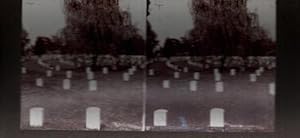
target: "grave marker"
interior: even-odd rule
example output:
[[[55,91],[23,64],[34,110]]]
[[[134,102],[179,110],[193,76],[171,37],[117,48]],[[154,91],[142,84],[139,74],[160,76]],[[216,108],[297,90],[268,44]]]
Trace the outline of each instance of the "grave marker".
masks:
[[[154,113],[154,126],[167,126],[167,112],[169,112],[165,109],[157,109],[159,110],[155,110]]]
[[[91,72],[91,68],[90,67],[86,67],[86,73],[87,73]]]
[[[222,78],[220,73],[215,73],[214,77],[215,81],[221,81],[221,77]]]
[[[149,69],[148,73],[150,77],[151,76],[154,76],[154,69]]]
[[[94,79],[94,72],[88,72],[87,75],[87,79],[90,80]]]
[[[97,80],[90,80],[89,83],[89,91],[96,91],[97,89]]]
[[[183,71],[186,73],[189,71],[188,67],[184,67]]]
[[[130,79],[130,78],[129,74],[125,72],[124,74],[123,72],[123,81],[129,81]]]
[[[102,70],[103,75],[104,74],[108,74],[108,68],[107,67],[103,67]]]
[[[24,67],[22,67],[21,70],[22,74],[26,74],[27,73],[27,69]]]
[[[180,78],[180,73],[178,72],[174,72],[174,78],[176,79]]]
[[[43,87],[43,79],[41,78],[37,78],[36,81],[36,86],[41,87]]]
[[[168,80],[164,80],[163,83],[163,88],[170,88],[170,81]]]
[[[56,65],[55,68],[56,71],[60,71],[60,66],[58,65]]]
[[[236,74],[236,69],[230,69],[230,74],[231,76],[235,76]]]
[[[276,87],[274,86],[276,86],[274,82],[273,82],[269,84],[269,94],[274,95],[276,94]]]
[[[200,78],[200,73],[198,72],[194,72],[194,75],[193,76],[195,80],[199,80]]]
[[[255,73],[256,73],[256,76],[261,76],[261,70],[257,69]]]
[[[215,87],[216,92],[223,92],[224,90],[224,86],[223,82],[216,82]]]
[[[70,79],[64,79],[63,82],[63,89],[68,90],[71,88],[71,83]]]
[[[197,91],[197,81],[193,80],[191,81],[190,82],[190,86],[189,84],[190,91]]]
[[[44,109],[40,107],[35,107],[30,109],[29,118],[29,123],[30,127],[41,127],[43,126],[44,118]]]
[[[72,71],[66,71],[66,78],[72,78]]]
[[[256,74],[251,74],[249,75],[250,79],[250,82],[256,82],[257,81]]]
[[[210,110],[210,127],[224,127],[224,109],[220,108],[214,108]]]
[[[101,118],[100,114],[101,116],[100,111],[101,111],[100,108],[96,107],[90,107],[86,109],[86,128],[89,129],[93,129],[100,130],[101,124]]]
[[[47,78],[48,77],[52,77],[53,73],[52,70],[47,70],[46,73]]]

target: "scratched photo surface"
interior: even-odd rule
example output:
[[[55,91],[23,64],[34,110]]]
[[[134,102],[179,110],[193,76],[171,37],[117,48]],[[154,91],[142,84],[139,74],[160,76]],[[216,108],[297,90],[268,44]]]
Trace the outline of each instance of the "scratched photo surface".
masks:
[[[185,131],[208,132],[273,132],[275,127],[276,59],[276,0],[23,0],[22,4],[21,63],[21,117],[20,128],[26,130],[54,130],[121,131],[167,131],[172,132]]]

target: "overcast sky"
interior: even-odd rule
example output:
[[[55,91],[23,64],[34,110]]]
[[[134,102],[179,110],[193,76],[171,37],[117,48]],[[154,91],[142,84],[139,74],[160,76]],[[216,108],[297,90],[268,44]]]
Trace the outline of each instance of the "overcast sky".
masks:
[[[151,7],[150,5],[151,14],[149,17],[149,21],[151,22],[153,29],[157,34],[161,44],[166,37],[171,37],[178,38],[182,36],[189,30],[193,28],[192,18],[188,7],[190,0],[151,0]],[[37,36],[48,36],[55,35],[58,31],[64,27],[65,21],[63,11],[63,0],[23,0],[23,16],[22,20],[23,22],[23,27],[28,31],[30,38],[34,41]],[[275,28],[276,24],[276,0],[248,0],[248,6],[249,10],[258,13],[260,25],[266,30],[271,37],[275,40],[276,30]],[[129,11],[132,15],[132,20],[133,24],[137,26],[140,30],[140,34],[145,35],[145,16],[146,0],[120,0],[120,9]]]

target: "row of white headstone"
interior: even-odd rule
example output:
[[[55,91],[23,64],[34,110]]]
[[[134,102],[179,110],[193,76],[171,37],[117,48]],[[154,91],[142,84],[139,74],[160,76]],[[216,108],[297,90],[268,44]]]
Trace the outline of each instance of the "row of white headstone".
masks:
[[[101,112],[100,108],[96,107],[89,107],[86,109],[85,122],[85,128],[90,129],[96,130],[100,130],[101,126]],[[30,109],[29,114],[29,126],[32,127],[43,127],[44,123],[44,111],[45,109],[41,107],[34,107]],[[224,109],[220,108],[214,108],[210,110],[210,127],[224,127]],[[167,126],[167,112],[169,112],[165,109],[159,109],[154,111],[153,124],[155,126]]]
[[[214,108],[210,110],[210,122],[209,126],[212,127],[224,127],[224,109],[220,108]],[[167,126],[167,114],[168,110],[164,109],[157,109],[159,110],[155,110],[154,113],[153,125],[156,126]]]
[[[96,107],[90,107],[86,109],[86,117],[85,119],[86,123],[85,127],[88,129],[91,129],[100,130],[101,124],[100,108]],[[32,127],[43,127],[44,121],[44,111],[45,109],[41,107],[34,107],[30,109],[29,114],[29,126]]]

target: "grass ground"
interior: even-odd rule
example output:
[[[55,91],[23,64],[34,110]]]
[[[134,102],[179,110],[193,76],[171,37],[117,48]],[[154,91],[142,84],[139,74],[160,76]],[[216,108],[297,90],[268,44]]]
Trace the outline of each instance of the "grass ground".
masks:
[[[146,80],[147,87],[146,116],[146,127],[151,131],[213,131],[272,131],[274,127],[275,111],[275,98],[268,93],[268,84],[275,81],[275,71],[271,70],[267,71],[259,78],[257,82],[249,82],[249,72],[238,72],[236,76],[230,76],[229,73],[224,72],[222,76],[225,91],[221,93],[216,93],[214,84],[213,73],[209,71],[200,72],[200,79],[198,82],[198,90],[195,92],[189,92],[189,81],[193,79],[193,72],[198,71],[197,68],[190,67],[190,73],[180,73],[180,79],[173,79],[173,71],[169,69],[163,64],[158,62],[149,66],[155,70],[155,76],[148,76]],[[131,130],[140,131],[142,126],[142,120],[143,84],[145,78],[143,70],[139,70],[132,76],[130,82],[123,82],[122,77],[123,71],[115,71],[105,75],[100,72],[96,72],[95,76],[98,81],[98,91],[94,92],[88,91],[88,86],[86,76],[84,69],[74,69],[70,66],[63,66],[62,71],[54,72],[54,76],[50,78],[46,77],[45,72],[46,69],[40,66],[34,61],[28,61],[23,65],[28,68],[28,73],[22,76],[21,119],[21,129],[36,129],[29,127],[28,112],[31,107],[39,106],[45,108],[45,122],[43,127],[37,129],[71,130],[85,130],[85,109],[90,106],[97,106],[101,108],[102,130],[114,131],[117,130]],[[208,127],[209,121],[209,109],[216,107],[225,109],[225,121],[226,125],[225,129],[219,130],[215,130]],[[153,127],[153,111],[161,108],[168,109],[168,127]],[[71,90],[62,90],[62,81],[65,77],[65,71],[71,68],[74,72],[71,80],[72,86]],[[45,86],[41,88],[35,86],[35,80],[38,76],[44,78]],[[171,82],[171,88],[167,89],[162,88],[162,81],[168,78]],[[186,120],[183,128],[182,120]],[[177,63],[183,66],[184,63]],[[53,61],[52,64],[58,64]]]

